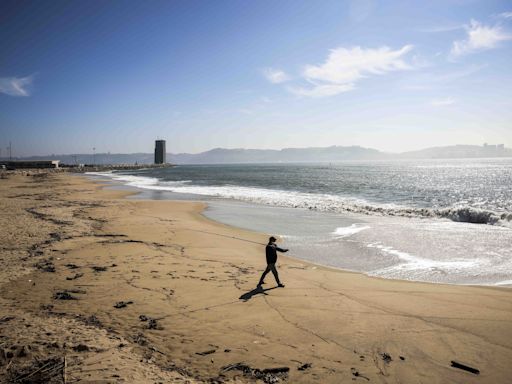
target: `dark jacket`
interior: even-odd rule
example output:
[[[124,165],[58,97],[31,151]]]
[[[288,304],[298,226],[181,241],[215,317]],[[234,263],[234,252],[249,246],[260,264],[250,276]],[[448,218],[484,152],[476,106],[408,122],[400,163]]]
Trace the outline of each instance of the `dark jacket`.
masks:
[[[282,252],[286,252],[289,250],[278,248],[276,244],[272,243],[268,243],[266,247],[266,258],[267,264],[272,264],[276,263],[277,259],[277,253],[276,251]]]

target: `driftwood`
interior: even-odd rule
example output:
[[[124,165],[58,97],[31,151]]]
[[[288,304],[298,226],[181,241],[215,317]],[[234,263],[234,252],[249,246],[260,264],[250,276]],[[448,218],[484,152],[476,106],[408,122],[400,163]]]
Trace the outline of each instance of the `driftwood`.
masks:
[[[452,360],[451,362],[451,366],[456,368],[464,370],[472,373],[476,375],[477,375],[481,372],[478,369],[462,364]]]
[[[203,356],[215,353],[217,351],[214,349],[210,350],[209,350],[201,352],[196,352],[197,355]]]
[[[118,308],[123,308],[128,306],[126,305],[133,304],[133,301],[119,301],[121,302],[116,302],[116,305],[115,303],[114,307],[120,309]]]
[[[14,372],[10,373],[10,377],[8,382],[15,383],[33,384],[54,383],[61,383],[63,378],[66,384],[65,373],[65,367],[67,363],[65,358],[55,357],[43,361],[36,361],[31,365],[18,368],[14,370]]]
[[[78,300],[78,298],[72,295],[68,292],[64,291],[58,291],[60,292],[56,292],[53,297],[56,300]]]

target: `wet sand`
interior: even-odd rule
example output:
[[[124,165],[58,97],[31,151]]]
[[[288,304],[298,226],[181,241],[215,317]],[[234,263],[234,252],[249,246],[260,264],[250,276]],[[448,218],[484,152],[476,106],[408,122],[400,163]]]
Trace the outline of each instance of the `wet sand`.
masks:
[[[512,373],[512,290],[503,288],[438,285],[386,280],[315,266],[290,257],[279,256],[279,271],[286,288],[276,288],[272,276],[268,276],[263,291],[254,289],[264,265],[263,245],[269,236],[233,228],[211,221],[200,215],[205,205],[195,202],[151,201],[123,199],[128,193],[102,189],[100,184],[81,177],[64,174],[51,174],[46,176],[13,176],[0,180],[0,203],[2,223],[0,257],[0,381],[19,372],[23,366],[51,356],[66,357],[66,382],[119,382],[134,383],[175,382],[252,382],[258,377],[269,382],[277,378],[292,383],[378,382],[383,383],[508,383]],[[452,360],[480,369],[479,376],[450,366]],[[262,369],[289,367],[286,373],[261,372]]]

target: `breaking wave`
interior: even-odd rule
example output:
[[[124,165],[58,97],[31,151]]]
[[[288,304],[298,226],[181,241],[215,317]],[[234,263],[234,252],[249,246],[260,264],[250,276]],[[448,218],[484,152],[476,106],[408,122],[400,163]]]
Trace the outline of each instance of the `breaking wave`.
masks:
[[[354,223],[349,226],[345,227],[338,227],[333,233],[334,236],[341,238],[345,237],[349,237],[362,231],[368,229],[370,229],[370,226]]]
[[[107,172],[91,172],[90,175],[107,177],[130,186],[144,189],[157,190],[229,199],[275,206],[306,209],[326,212],[341,213],[347,212],[373,215],[392,216],[416,218],[435,218],[448,219],[455,222],[495,225],[512,228],[512,212],[498,212],[467,206],[461,206],[442,208],[427,208],[409,207],[393,204],[373,204],[363,199],[339,196],[328,194],[319,194],[231,185],[209,186],[193,185],[190,180],[174,181],[163,181],[156,178],[130,175]]]

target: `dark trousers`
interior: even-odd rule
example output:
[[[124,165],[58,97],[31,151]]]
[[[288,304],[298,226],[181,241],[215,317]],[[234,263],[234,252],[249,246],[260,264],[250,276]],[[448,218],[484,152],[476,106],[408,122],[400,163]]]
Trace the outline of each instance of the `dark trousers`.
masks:
[[[266,268],[262,275],[258,284],[259,285],[261,285],[263,283],[264,279],[269,272],[271,271],[273,274],[277,283],[280,284],[280,282],[277,270],[275,266],[275,263],[269,263]]]

